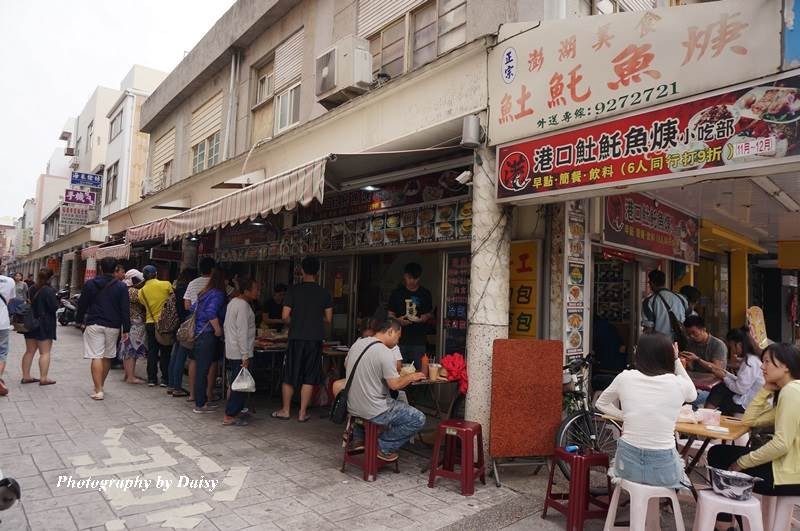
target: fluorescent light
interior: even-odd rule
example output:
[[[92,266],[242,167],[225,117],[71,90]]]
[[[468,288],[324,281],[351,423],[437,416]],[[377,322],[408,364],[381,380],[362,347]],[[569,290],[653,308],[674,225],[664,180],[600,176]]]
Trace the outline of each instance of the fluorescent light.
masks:
[[[362,186],[361,190],[367,192],[375,192],[380,190],[380,188],[376,186],[372,185],[368,185],[363,187]]]
[[[751,181],[787,209],[788,211],[793,213],[800,212],[800,204],[776,184],[767,176],[760,177],[752,177]]]

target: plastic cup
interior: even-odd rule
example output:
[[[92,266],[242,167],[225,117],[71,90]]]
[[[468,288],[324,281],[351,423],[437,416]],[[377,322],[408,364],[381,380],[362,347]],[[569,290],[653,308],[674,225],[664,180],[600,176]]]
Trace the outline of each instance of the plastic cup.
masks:
[[[441,367],[441,365],[436,363],[430,363],[428,367],[429,371],[429,378],[431,381],[435,381],[439,379],[439,371]]]

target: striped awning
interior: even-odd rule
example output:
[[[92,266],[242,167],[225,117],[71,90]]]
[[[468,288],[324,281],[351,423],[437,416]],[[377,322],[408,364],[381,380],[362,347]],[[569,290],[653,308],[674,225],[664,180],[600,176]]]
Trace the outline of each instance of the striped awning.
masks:
[[[128,228],[125,233],[125,241],[128,243],[133,243],[151,240],[163,239],[168,218],[162,218],[154,221]]]
[[[322,203],[325,186],[325,167],[331,156],[324,156],[299,167],[269,178],[232,193],[164,219],[163,233],[167,241],[205,232],[255,219],[260,216],[265,216],[271,213],[276,214],[284,209],[290,210],[299,205],[307,206],[315,199]]]
[[[90,258],[94,258],[98,260],[108,257],[119,259],[128,259],[130,256],[131,245],[126,243],[117,245],[102,247],[99,245],[88,247],[81,250],[81,256],[84,260]]]

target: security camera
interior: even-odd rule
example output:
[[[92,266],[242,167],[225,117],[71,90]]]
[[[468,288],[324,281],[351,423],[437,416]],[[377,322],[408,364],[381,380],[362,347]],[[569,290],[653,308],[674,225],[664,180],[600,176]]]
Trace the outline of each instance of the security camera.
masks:
[[[456,177],[457,182],[462,185],[468,185],[471,183],[473,175],[472,171],[468,170],[465,170]]]

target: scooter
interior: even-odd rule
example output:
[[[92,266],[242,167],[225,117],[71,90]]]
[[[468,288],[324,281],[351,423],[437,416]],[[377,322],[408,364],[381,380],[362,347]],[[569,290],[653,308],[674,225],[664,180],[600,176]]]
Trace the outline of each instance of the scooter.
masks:
[[[63,327],[75,322],[77,313],[77,307],[80,294],[77,294],[72,297],[61,299],[61,307],[56,311],[58,321]]]

